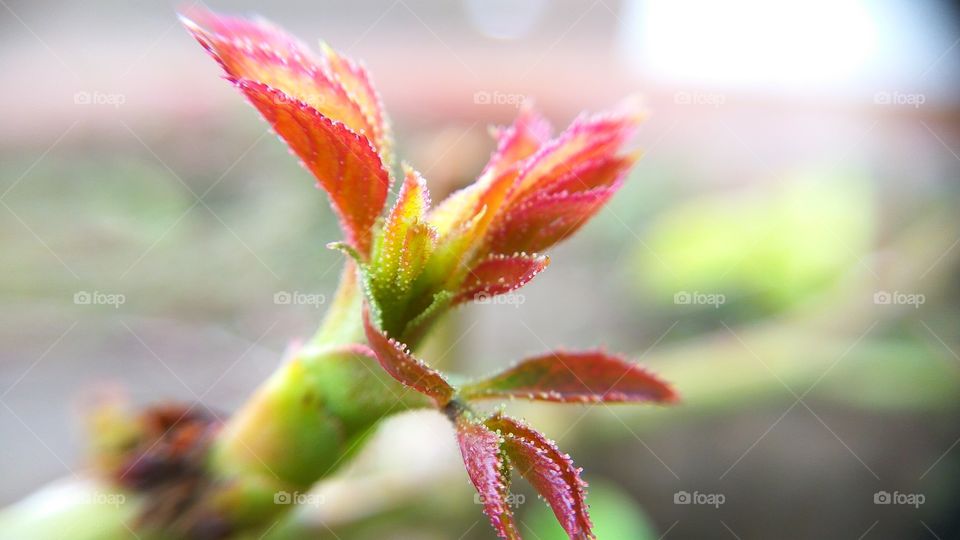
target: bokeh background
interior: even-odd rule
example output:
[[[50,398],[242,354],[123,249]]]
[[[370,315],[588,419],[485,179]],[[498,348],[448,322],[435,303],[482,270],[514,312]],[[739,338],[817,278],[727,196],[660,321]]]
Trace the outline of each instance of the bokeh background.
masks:
[[[560,128],[581,110],[605,108],[629,94],[642,94],[651,114],[636,140],[646,154],[615,201],[575,238],[552,252],[553,264],[511,305],[469,306],[450,317],[423,355],[446,369],[477,375],[558,345],[622,350],[675,382],[685,401],[673,408],[509,405],[541,428],[585,467],[599,538],[960,538],[960,401],[960,291],[956,278],[960,260],[960,28],[954,3],[929,0],[744,0],[282,1],[262,3],[222,0],[207,4],[215,10],[262,14],[311,41],[321,38],[370,67],[391,117],[402,156],[425,174],[436,199],[473,179],[493,148],[486,126],[510,121],[528,97]],[[334,287],[343,259],[323,246],[338,235],[322,193],[175,20],[175,3],[135,1],[43,2],[0,0],[0,504],[12,503],[47,482],[83,469],[84,412],[96,395],[121,392],[137,403],[196,399],[227,413],[276,367],[286,343],[311,334]],[[446,421],[434,413],[395,417],[302,515],[318,538],[435,539],[493,537],[469,486]],[[521,486],[516,509],[530,538],[562,538],[545,506]]]

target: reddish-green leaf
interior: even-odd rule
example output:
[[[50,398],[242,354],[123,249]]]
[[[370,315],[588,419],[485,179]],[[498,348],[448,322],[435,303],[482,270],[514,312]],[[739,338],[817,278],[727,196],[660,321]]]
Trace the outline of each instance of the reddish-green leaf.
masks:
[[[314,174],[330,197],[332,205],[341,220],[348,242],[362,254],[369,253],[371,230],[383,206],[389,185],[389,176],[376,153],[367,140],[353,133],[340,123],[334,122],[307,106],[274,89],[254,81],[238,80],[234,83],[242,90],[273,127],[276,132],[287,141],[294,153],[301,157],[305,166]]]
[[[516,170],[512,169],[497,177],[488,175],[484,176],[474,184],[448,197],[429,217],[430,223],[436,227],[441,238],[434,257],[429,264],[429,273],[442,290],[457,291],[461,288],[463,280],[484,249],[483,239],[490,224],[497,215],[498,209],[517,176]]]
[[[613,113],[579,118],[563,133],[548,142],[550,128],[546,121],[528,109],[524,109],[513,126],[497,131],[498,147],[478,181],[444,200],[430,215],[430,221],[447,241],[438,253],[445,254],[437,262],[445,267],[468,268],[487,255],[542,251],[569,236],[600,210],[622,183],[622,177],[638,156],[624,152],[624,146],[636,129],[641,116],[634,105],[628,103]]]
[[[271,55],[275,58],[296,58],[298,62],[297,69],[314,60],[307,45],[281,28],[260,17],[249,19],[216,13],[193,5],[181,13],[180,20],[193,35],[226,69],[233,69],[244,64],[245,59],[257,58],[258,54]]]
[[[455,230],[474,220],[481,212],[485,214],[484,225],[496,215],[508,191],[513,187],[518,175],[517,168],[522,160],[534,154],[549,137],[551,132],[550,124],[530,107],[524,105],[513,125],[508,127],[495,129],[493,133],[498,142],[497,147],[479,178],[475,183],[450,195],[431,213],[430,221],[443,233]],[[486,227],[472,227],[474,234],[482,234]]]
[[[489,427],[504,436],[503,448],[515,469],[530,483],[552,508],[556,517],[571,539],[584,540],[593,539],[592,527],[585,498],[587,485],[580,477],[581,470],[575,466],[569,456],[559,451],[555,443],[538,432],[515,420],[501,415],[496,415],[485,422]]]
[[[350,98],[364,114],[373,131],[370,135],[371,140],[378,142],[377,146],[385,164],[389,166],[391,162],[392,150],[392,142],[390,134],[390,126],[381,100],[365,67],[360,63],[341,55],[324,42],[321,46],[330,71],[346,92]]]
[[[370,99],[360,89],[361,72],[348,82],[343,58],[329,56],[322,60],[300,41],[265,21],[221,16],[204,10],[194,9],[183,20],[186,27],[223,68],[229,80],[239,87],[328,193],[350,244],[365,256],[369,253],[372,226],[385,205],[389,184],[389,176],[379,155],[387,146],[385,123],[379,111],[373,111]]]
[[[600,402],[615,403],[638,402],[670,403],[677,401],[678,397],[672,387],[645,369],[622,358],[599,351],[573,352],[558,351],[523,361],[501,373],[490,378],[466,386],[461,389],[461,395],[467,399],[499,398],[512,397],[559,402]]]
[[[624,145],[635,133],[642,116],[635,104],[627,103],[611,113],[578,118],[560,135],[545,144],[532,156],[525,160],[517,187],[511,195],[510,200],[514,201],[524,198],[529,194],[540,190],[554,178],[561,176],[578,165],[605,156],[613,156],[622,151]]]
[[[191,8],[181,19],[186,27],[232,78],[252,80],[274,88],[293,98],[306,104],[328,118],[344,123],[351,131],[368,139],[378,150],[382,150],[386,142],[386,128],[379,102],[365,71],[348,59],[342,57],[326,46],[322,57],[305,44],[276,26],[262,19],[252,20],[218,14],[199,8]]]
[[[459,292],[455,298],[453,303],[461,303],[471,301],[484,301],[494,296],[512,291],[524,285],[549,265],[549,258],[545,256],[529,255],[522,253],[511,255],[491,255],[479,263],[469,272],[464,281]]]
[[[485,225],[489,223],[497,213],[506,195],[515,183],[518,173],[514,168],[498,175],[484,174],[474,183],[448,196],[430,213],[429,220],[442,234],[450,235],[465,231],[471,232],[471,240],[476,239],[486,230]]]
[[[578,163],[555,177],[544,182],[538,193],[548,194],[584,192],[599,188],[609,187],[621,180],[624,174],[633,164],[638,157],[636,154],[624,156],[602,156]]]
[[[625,172],[636,158],[636,154],[622,154],[624,146],[635,131],[641,116],[633,106],[626,105],[615,113],[579,118],[557,137],[542,145],[537,152],[518,163],[519,175],[512,188],[500,205],[498,213],[490,225],[484,252],[509,253],[516,251],[541,251],[571,235],[600,209],[620,186]]]
[[[411,352],[401,343],[393,339],[389,338],[374,326],[370,319],[368,310],[364,309],[364,321],[365,331],[369,345],[375,354],[382,367],[392,376],[401,383],[418,391],[434,399],[437,405],[441,407],[448,403],[454,394],[454,390],[441,374],[413,356]]]
[[[561,241],[574,233],[602,208],[620,186],[622,182],[616,182],[612,185],[581,192],[568,192],[544,193],[523,202],[507,211],[505,216],[496,223],[489,232],[486,240],[488,249],[495,253],[511,253],[519,251],[542,251]]]
[[[456,421],[458,443],[466,470],[471,481],[482,499],[484,511],[500,538],[509,539],[519,539],[520,535],[516,527],[507,499],[509,492],[509,466],[501,448],[501,437],[483,425],[461,416]]]
[[[497,147],[490,159],[481,176],[487,175],[498,176],[514,165],[537,152],[544,143],[548,141],[552,133],[552,129],[548,121],[535,111],[532,107],[525,104],[521,108],[517,118],[511,126],[493,129],[493,133],[498,142]]]

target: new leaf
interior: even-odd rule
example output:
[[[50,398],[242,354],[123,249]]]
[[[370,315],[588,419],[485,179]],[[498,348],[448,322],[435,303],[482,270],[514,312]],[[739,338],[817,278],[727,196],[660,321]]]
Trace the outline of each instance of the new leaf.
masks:
[[[558,402],[581,402],[632,403],[645,402],[668,403],[676,401],[678,397],[672,387],[645,369],[616,356],[599,351],[575,352],[558,351],[525,360],[493,377],[464,386],[460,394],[466,399],[503,398],[511,397]]]

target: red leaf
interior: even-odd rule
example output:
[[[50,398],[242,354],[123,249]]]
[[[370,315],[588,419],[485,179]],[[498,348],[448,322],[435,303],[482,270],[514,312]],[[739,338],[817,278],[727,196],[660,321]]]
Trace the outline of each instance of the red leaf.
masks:
[[[545,144],[532,156],[524,162],[517,188],[511,196],[511,201],[515,201],[543,188],[544,184],[581,164],[599,157],[612,157],[622,150],[623,145],[634,135],[642,116],[634,103],[626,103],[617,110],[611,113],[578,118],[560,135]]]
[[[306,45],[280,28],[262,19],[252,20],[222,15],[198,8],[192,8],[181,19],[186,27],[223,68],[229,77],[256,81],[281,91],[297,100],[302,101],[328,118],[342,122],[356,134],[367,137],[380,151],[386,142],[386,129],[379,102],[365,71],[325,46],[324,56],[318,56]]]
[[[453,265],[467,266],[491,253],[506,254],[523,251],[532,252],[544,250],[575,232],[606,203],[622,182],[623,175],[636,158],[634,154],[619,154],[634,132],[641,115],[631,103],[613,113],[579,118],[565,131],[554,139],[544,142],[551,131],[547,122],[527,108],[523,110],[513,126],[497,132],[498,146],[478,182],[449,196],[431,213],[430,220],[442,236],[456,235],[454,254],[449,257]]]
[[[610,355],[600,351],[574,352],[564,352],[560,351],[522,361],[513,367],[491,378],[468,385],[461,389],[461,395],[467,399],[516,397],[537,400],[560,402],[601,402],[612,403],[645,402],[670,403],[678,401],[678,396],[672,387],[648,371],[617,356]]]
[[[469,223],[483,211],[485,216],[481,223],[472,223],[471,231],[473,239],[484,233],[487,225],[495,216],[508,191],[512,188],[517,178],[517,168],[522,160],[534,154],[550,137],[551,129],[549,123],[529,106],[524,105],[512,126],[494,129],[493,134],[497,140],[497,147],[477,181],[473,184],[450,195],[432,212],[430,220],[441,232],[454,231],[460,226]]]
[[[210,54],[215,54],[217,47],[213,40],[219,42],[234,41],[233,45],[225,44],[220,46],[226,47],[231,46],[236,49],[246,49],[248,54],[254,54],[254,48],[288,53],[292,57],[294,52],[309,60],[309,48],[301,41],[270,22],[259,17],[253,20],[219,14],[193,5],[180,15],[180,19],[190,32],[205,46],[209,46],[214,49]]]
[[[377,101],[373,100],[367,75],[330,51],[321,59],[300,41],[265,21],[221,16],[205,10],[194,9],[189,12],[190,19],[182,17],[184,25],[223,68],[229,80],[239,87],[312,173],[329,195],[350,244],[365,256],[369,253],[371,228],[384,206],[389,186],[389,176],[382,163],[380,152],[385,152],[388,145],[385,123]]]
[[[552,129],[548,121],[536,112],[532,107],[525,104],[521,108],[517,118],[511,126],[504,128],[499,128],[492,130],[498,143],[495,151],[491,157],[481,176],[487,175],[498,176],[517,163],[535,153],[550,138]]]
[[[439,372],[431,368],[411,354],[404,345],[397,341],[389,338],[377,329],[370,320],[368,310],[364,309],[364,323],[367,339],[370,347],[374,352],[382,367],[392,376],[401,383],[418,391],[434,399],[439,407],[446,405],[454,395],[454,390]]]
[[[519,539],[520,535],[515,525],[511,511],[507,503],[509,488],[508,463],[501,450],[501,437],[483,425],[461,417],[456,420],[458,443],[468,476],[482,499],[484,511],[500,538],[511,539]]]
[[[564,239],[576,231],[606,203],[622,182],[623,175],[636,158],[633,154],[620,155],[623,147],[635,131],[641,116],[633,106],[626,105],[615,113],[578,118],[560,135],[544,144],[536,152],[519,163],[519,177],[501,204],[497,217],[493,221],[486,239],[486,252],[509,253],[516,251],[541,251]]]
[[[378,148],[385,164],[389,165],[391,161],[392,145],[388,120],[380,97],[372,83],[372,79],[363,65],[337,53],[334,49],[323,43],[322,50],[327,61],[327,65],[350,98],[363,112],[373,129],[372,140],[379,141]]]
[[[602,208],[620,186],[622,182],[616,182],[612,185],[581,192],[562,192],[541,194],[508,210],[505,216],[497,221],[488,234],[486,242],[489,250],[495,253],[511,253],[521,251],[539,252],[546,249],[566,238],[574,233]]]
[[[304,166],[316,176],[320,184],[329,195],[332,205],[339,216],[348,241],[362,254],[369,253],[371,230],[385,203],[389,186],[389,176],[375,151],[366,139],[353,133],[342,124],[331,120],[303,103],[295,100],[283,93],[257,82],[237,79],[236,84],[291,148],[303,161]]]
[[[625,156],[603,156],[579,163],[558,175],[553,179],[545,181],[539,193],[551,194],[583,192],[599,188],[609,187],[621,180],[628,169],[634,164],[637,155]]]
[[[485,299],[512,291],[524,285],[549,265],[549,258],[544,256],[530,255],[524,253],[511,255],[491,255],[476,265],[468,274],[454,300],[454,304]]]
[[[555,443],[536,431],[513,419],[498,414],[486,421],[487,426],[504,436],[503,448],[515,469],[530,483],[552,508],[556,517],[571,539],[594,539],[586,501],[586,484],[580,477],[581,469],[576,467],[568,455],[560,452]]]

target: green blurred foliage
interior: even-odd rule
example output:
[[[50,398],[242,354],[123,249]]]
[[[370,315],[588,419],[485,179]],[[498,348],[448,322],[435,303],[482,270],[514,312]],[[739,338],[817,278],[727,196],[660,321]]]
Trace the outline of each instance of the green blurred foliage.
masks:
[[[645,248],[636,251],[635,263],[641,286],[655,291],[657,298],[670,302],[677,291],[693,291],[724,294],[728,301],[749,303],[753,308],[767,312],[780,310],[801,301],[814,292],[834,282],[853,266],[868,249],[873,236],[874,208],[870,184],[861,172],[830,171],[794,172],[782,180],[767,186],[754,186],[746,193],[709,195],[672,207],[653,222]]]

